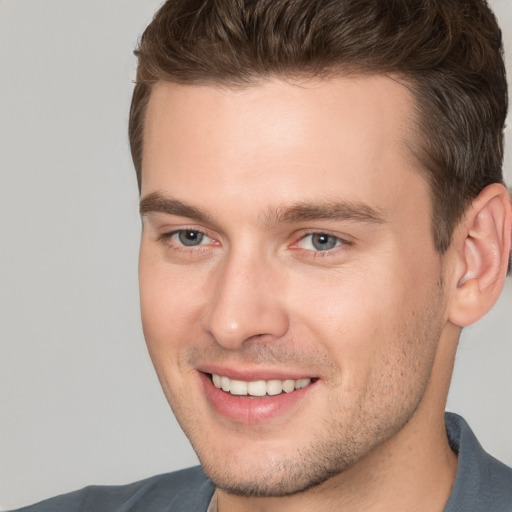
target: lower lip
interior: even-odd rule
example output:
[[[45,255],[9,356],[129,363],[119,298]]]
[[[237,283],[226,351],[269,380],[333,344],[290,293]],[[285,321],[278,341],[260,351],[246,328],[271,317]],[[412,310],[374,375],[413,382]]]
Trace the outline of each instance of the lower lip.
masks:
[[[249,424],[259,424],[264,423],[281,416],[293,408],[298,406],[315,385],[315,382],[301,389],[288,393],[282,393],[278,395],[259,397],[241,396],[233,395],[215,387],[212,382],[209,376],[201,372],[199,374],[205,393],[207,399],[215,411],[226,418],[240,423]]]

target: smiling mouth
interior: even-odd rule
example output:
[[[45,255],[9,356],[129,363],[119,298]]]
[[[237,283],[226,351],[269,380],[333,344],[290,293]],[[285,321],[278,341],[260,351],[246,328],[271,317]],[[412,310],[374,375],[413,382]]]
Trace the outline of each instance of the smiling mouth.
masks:
[[[316,379],[309,378],[280,380],[277,379],[252,381],[248,382],[239,380],[231,379],[229,377],[212,374],[210,376],[214,386],[218,389],[222,389],[225,392],[238,396],[250,396],[254,397],[273,396],[285,393],[289,393],[306,387],[312,384]]]

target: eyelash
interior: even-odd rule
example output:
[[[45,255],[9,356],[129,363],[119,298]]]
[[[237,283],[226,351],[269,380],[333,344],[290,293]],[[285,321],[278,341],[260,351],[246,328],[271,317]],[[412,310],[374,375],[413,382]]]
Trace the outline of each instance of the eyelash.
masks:
[[[303,234],[290,246],[293,250],[302,251],[310,257],[316,258],[321,257],[332,257],[338,248],[344,247],[348,248],[354,243],[335,235],[322,231],[312,231]],[[210,244],[202,244],[186,246],[178,241],[172,242],[173,237],[178,236],[183,233],[195,233],[216,242],[216,240],[200,229],[183,227],[163,234],[157,239],[167,247],[176,251],[189,251],[207,250]],[[300,247],[298,245],[309,237],[316,236],[323,236],[335,239],[335,246],[325,250],[318,250]]]
[[[192,250],[196,250],[207,244],[192,245],[188,246],[184,244],[179,244],[179,242],[172,242],[173,237],[178,236],[183,233],[196,233],[211,240],[215,240],[204,232],[198,229],[185,227],[168,232],[163,234],[159,236],[158,240],[168,247],[169,247],[175,250],[184,250],[188,251]]]
[[[297,247],[297,250],[303,250],[312,253],[316,257],[320,256],[323,257],[330,255],[332,255],[332,252],[341,247],[351,245],[348,241],[336,235],[327,232],[319,231],[313,231],[308,233],[303,234],[293,245],[297,245],[305,241],[309,236],[311,239],[309,244],[314,246],[313,237],[326,237],[333,240],[335,244],[333,247],[322,250],[318,249],[308,249]]]

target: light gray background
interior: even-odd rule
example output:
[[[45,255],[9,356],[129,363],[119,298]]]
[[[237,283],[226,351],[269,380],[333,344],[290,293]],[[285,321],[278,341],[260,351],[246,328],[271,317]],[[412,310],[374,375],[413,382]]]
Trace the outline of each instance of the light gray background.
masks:
[[[0,0],[0,465],[0,506],[9,509],[93,483],[122,483],[193,464],[197,461],[165,402],[145,349],[139,319],[137,288],[137,249],[140,226],[137,211],[137,189],[129,155],[126,128],[135,61],[131,53],[138,37],[160,2],[153,0]],[[510,278],[499,304],[485,320],[465,331],[458,356],[448,408],[464,414],[488,451],[512,465],[512,285]],[[504,29],[509,52],[512,56],[512,7],[507,0],[494,0],[493,5]],[[507,182],[512,183],[511,150],[506,157]]]

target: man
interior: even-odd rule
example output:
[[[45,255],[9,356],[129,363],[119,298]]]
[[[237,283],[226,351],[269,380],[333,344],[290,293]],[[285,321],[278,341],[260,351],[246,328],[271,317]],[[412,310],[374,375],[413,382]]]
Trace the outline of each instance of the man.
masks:
[[[167,399],[197,453],[203,467],[156,477],[127,486],[90,488],[24,510],[205,510],[225,512],[253,510],[512,511],[512,470],[485,453],[462,418],[443,414],[460,330],[485,315],[500,295],[509,264],[512,217],[510,197],[502,181],[502,137],[507,101],[500,32],[484,0],[438,0],[379,2],[360,0],[168,0],[147,29],[137,51],[139,65],[130,118],[130,140],[141,193],[142,234],[140,264],[142,319],[148,348]]]

